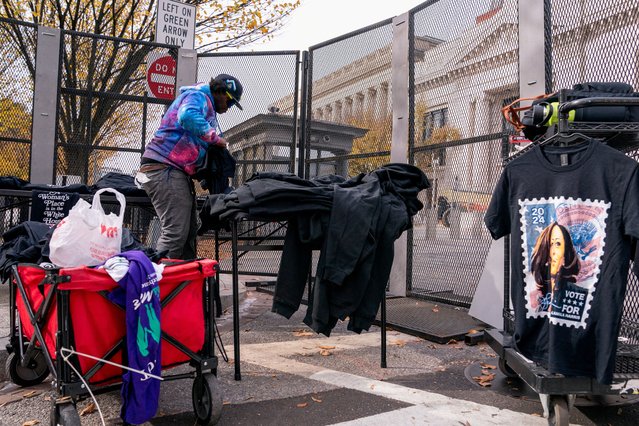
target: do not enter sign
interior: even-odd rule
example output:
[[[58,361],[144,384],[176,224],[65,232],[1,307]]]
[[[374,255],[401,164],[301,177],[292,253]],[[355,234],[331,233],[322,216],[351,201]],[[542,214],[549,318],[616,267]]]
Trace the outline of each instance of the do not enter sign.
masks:
[[[150,61],[147,70],[147,84],[150,92],[154,97],[162,99],[174,99],[175,95],[176,62],[169,54]]]

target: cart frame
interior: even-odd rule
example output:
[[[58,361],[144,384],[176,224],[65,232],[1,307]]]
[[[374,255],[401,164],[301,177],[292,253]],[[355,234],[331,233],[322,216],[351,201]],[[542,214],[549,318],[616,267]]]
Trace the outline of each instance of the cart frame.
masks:
[[[62,273],[60,268],[45,269],[33,264],[13,265],[10,293],[10,338],[7,347],[10,357],[7,362],[8,373],[14,383],[24,386],[30,386],[41,382],[51,373],[53,377],[52,385],[54,394],[51,411],[51,424],[80,425],[80,419],[74,405],[92,393],[96,395],[119,389],[122,382],[100,385],[88,384],[90,380],[106,363],[100,361],[79,377],[65,361],[61,349],[73,347],[73,324],[71,319],[69,297],[72,290],[59,289],[59,284],[71,282],[71,276]],[[215,262],[213,276],[203,277],[202,290],[205,335],[202,350],[197,353],[191,350],[165,331],[161,330],[161,338],[189,357],[188,363],[195,368],[193,372],[161,376],[164,381],[194,378],[192,393],[193,406],[197,424],[216,424],[220,417],[222,408],[222,395],[216,380],[218,361],[215,351],[215,295],[219,265]],[[44,280],[38,284],[44,295],[44,300],[35,312],[30,304],[23,280],[19,273],[18,265],[44,269]],[[57,308],[56,355],[55,361],[49,352],[42,331],[54,302],[54,295]],[[29,318],[21,320],[30,322],[34,328],[33,334],[28,341],[24,340],[17,305],[18,292],[24,302]],[[123,364],[126,364],[126,334],[101,357],[107,361],[122,349]],[[169,303],[185,288],[196,280],[183,280],[161,302],[162,309]],[[77,356],[72,354],[69,360],[80,372]],[[108,291],[102,290],[96,292],[108,300]],[[171,266],[189,262],[173,262],[166,264]],[[111,301],[120,311],[124,309]],[[199,271],[202,272],[202,265],[198,264]]]

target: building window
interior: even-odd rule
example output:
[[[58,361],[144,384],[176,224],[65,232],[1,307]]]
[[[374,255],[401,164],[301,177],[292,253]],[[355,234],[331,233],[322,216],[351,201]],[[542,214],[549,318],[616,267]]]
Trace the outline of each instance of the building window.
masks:
[[[424,117],[424,126],[423,141],[426,141],[431,138],[435,129],[444,127],[447,123],[448,119],[448,108],[443,108],[441,109],[435,110],[427,112]]]
[[[424,116],[424,128],[422,140],[423,144],[436,144],[441,142],[445,142],[445,140],[439,141],[433,138],[436,129],[442,128],[448,124],[448,109],[446,108],[439,109],[427,112]],[[441,166],[445,165],[446,148],[438,148],[433,153],[433,164]]]

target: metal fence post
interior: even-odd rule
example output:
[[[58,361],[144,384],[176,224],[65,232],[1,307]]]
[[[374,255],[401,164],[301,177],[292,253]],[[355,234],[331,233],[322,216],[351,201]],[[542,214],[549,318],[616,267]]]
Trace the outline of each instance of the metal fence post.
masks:
[[[301,84],[299,128],[299,139],[297,174],[300,177],[310,178],[305,173],[306,169],[305,165],[306,159],[306,148],[308,143],[307,126],[311,127],[309,121],[311,117],[308,110],[308,88],[310,83],[309,76],[309,51],[302,51],[301,68]]]
[[[179,87],[192,85],[197,82],[197,51],[190,49],[178,49],[178,55],[176,77],[176,98],[178,94]]]
[[[392,129],[391,152],[391,162],[402,163],[408,163],[409,121],[409,15],[408,12],[393,18],[393,32],[391,72],[392,86]],[[395,254],[390,276],[390,284],[389,288],[391,295],[406,296],[407,288],[407,234],[405,231],[395,243]]]
[[[32,139],[30,172],[30,182],[37,184],[50,184],[54,183],[55,168],[54,170],[57,113],[58,107],[59,70],[61,42],[61,30],[42,26],[38,26],[38,31],[36,55],[36,67],[33,104]]]
[[[519,0],[518,10],[519,36],[519,75],[520,97],[531,97],[544,93],[546,89],[545,77],[546,73],[546,62],[548,59],[545,52],[544,5],[546,0]],[[521,105],[529,105],[530,101]]]

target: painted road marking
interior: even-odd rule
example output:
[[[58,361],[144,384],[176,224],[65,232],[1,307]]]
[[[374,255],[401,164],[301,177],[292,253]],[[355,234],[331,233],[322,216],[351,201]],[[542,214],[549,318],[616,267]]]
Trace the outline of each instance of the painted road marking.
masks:
[[[361,391],[386,398],[414,404],[414,406],[343,423],[339,425],[362,425],[415,424],[458,425],[467,422],[473,425],[516,425],[520,426],[547,425],[547,419],[535,416],[468,401],[451,398],[443,395],[333,370],[286,358],[293,355],[316,352],[318,345],[335,346],[334,352],[380,345],[380,335],[375,333],[367,333],[358,335],[346,335],[322,339],[312,339],[245,345],[241,345],[241,361],[290,374],[293,374],[339,387]],[[400,334],[395,337],[406,342],[422,340],[413,336]]]

